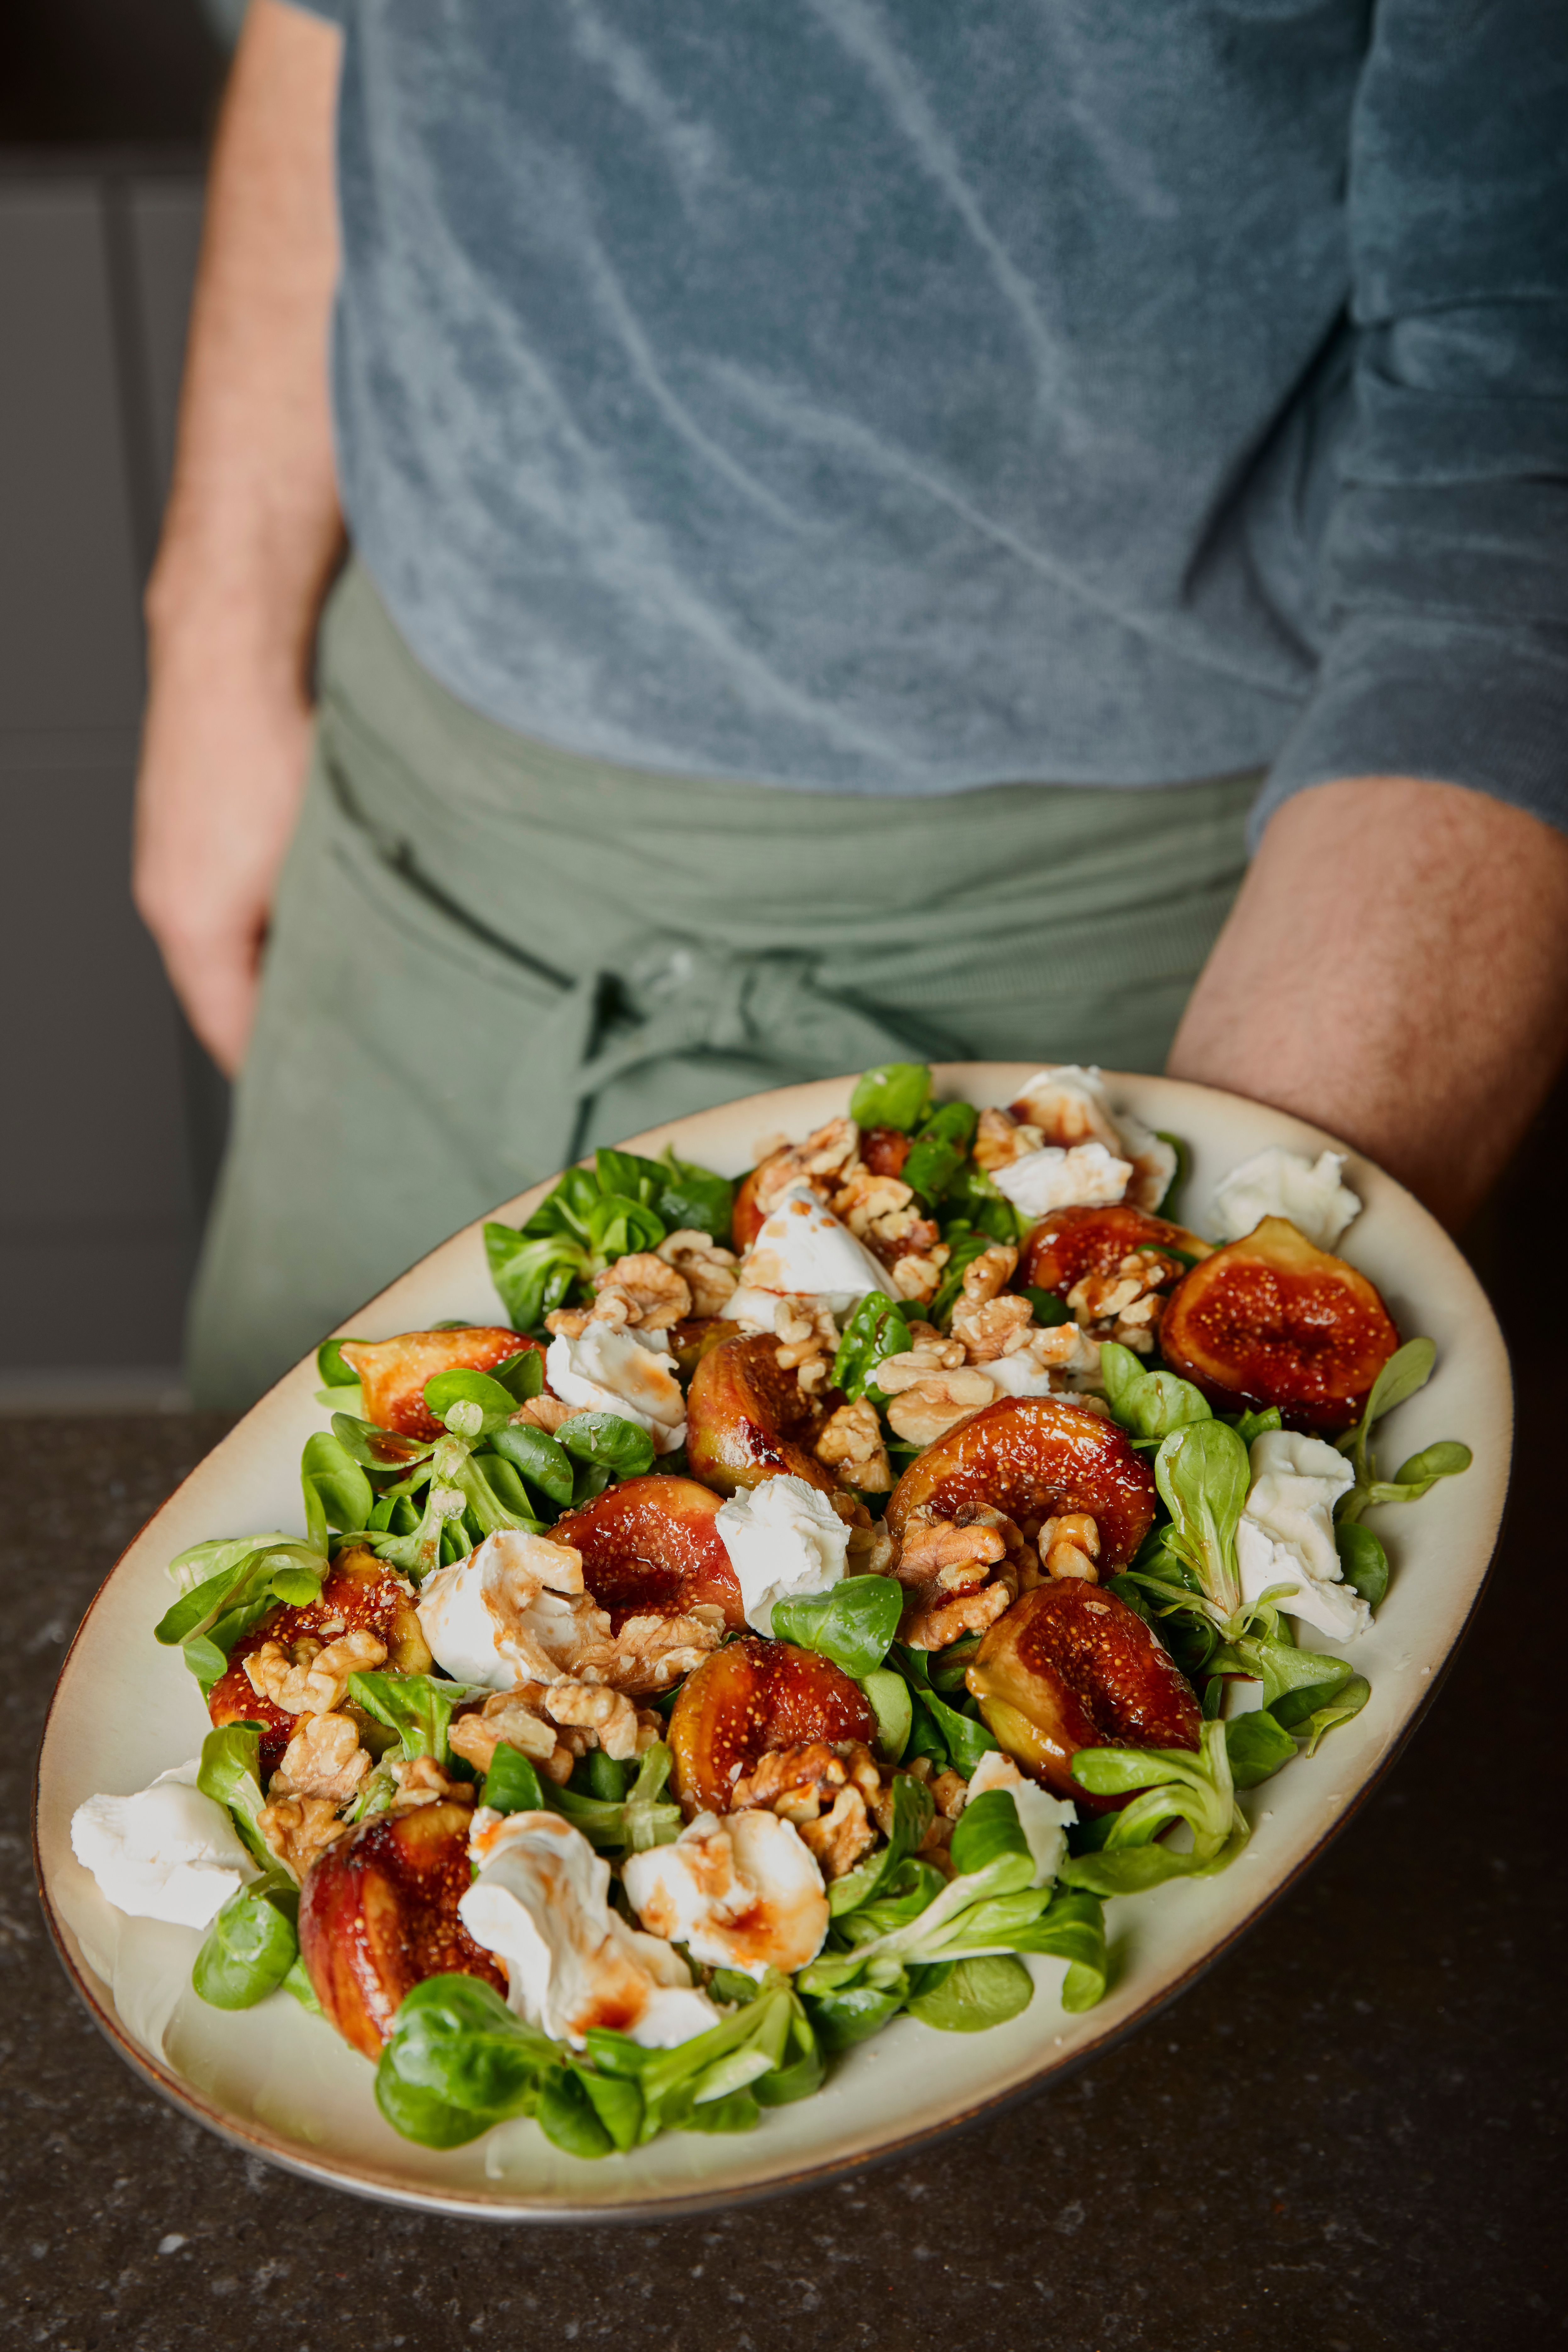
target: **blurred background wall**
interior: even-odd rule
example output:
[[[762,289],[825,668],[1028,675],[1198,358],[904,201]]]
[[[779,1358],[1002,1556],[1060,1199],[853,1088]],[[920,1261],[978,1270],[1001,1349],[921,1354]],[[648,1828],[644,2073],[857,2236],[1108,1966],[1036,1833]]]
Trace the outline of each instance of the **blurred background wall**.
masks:
[[[0,14],[0,835],[5,917],[0,928],[0,1409],[176,1402],[184,1298],[221,1144],[226,1108],[223,1085],[185,1029],[128,895],[131,806],[143,666],[140,604],[170,469],[186,315],[200,231],[203,155],[225,69],[234,9],[196,0],[7,0]]]

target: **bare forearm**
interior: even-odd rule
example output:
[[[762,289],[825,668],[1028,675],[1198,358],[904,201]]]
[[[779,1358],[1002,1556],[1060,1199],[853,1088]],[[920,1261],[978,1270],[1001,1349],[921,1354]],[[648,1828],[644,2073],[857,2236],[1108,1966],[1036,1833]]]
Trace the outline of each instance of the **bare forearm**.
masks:
[[[335,482],[328,391],[327,337],[338,256],[331,155],[340,37],[278,0],[256,0],[238,50],[210,173],[206,221],[184,386],[174,479],[147,604],[154,656],[189,633],[233,632],[266,655],[300,656],[339,555],[342,528]]]
[[[1300,793],[1272,819],[1232,915],[1196,987],[1170,1055],[1170,1073],[1242,1093],[1307,1118],[1352,1142],[1405,1182],[1450,1225],[1464,1222],[1500,1171],[1546,1093],[1568,1047],[1568,839],[1525,813],[1455,786],[1395,778],[1355,778]]]
[[[342,530],[333,468],[327,372],[328,321],[337,260],[331,134],[341,37],[329,27],[274,0],[254,0],[238,52],[212,172],[170,507],[147,601],[150,677],[137,803],[135,895],[196,1033],[226,1070],[237,1067],[249,1034],[273,888],[296,818],[310,750],[311,655],[319,611],[341,554]]]

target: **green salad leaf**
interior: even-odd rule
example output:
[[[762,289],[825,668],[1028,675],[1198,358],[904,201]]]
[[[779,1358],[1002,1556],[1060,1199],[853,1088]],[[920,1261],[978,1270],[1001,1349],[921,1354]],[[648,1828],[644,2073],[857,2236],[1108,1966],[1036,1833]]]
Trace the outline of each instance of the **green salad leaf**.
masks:
[[[428,1410],[454,1434],[470,1441],[493,1433],[509,1423],[519,1403],[509,1386],[489,1373],[460,1367],[437,1373],[424,1384],[424,1401]]]
[[[678,1158],[671,1146],[657,1162],[621,1150],[600,1149],[592,1169],[570,1168],[520,1229],[491,1222],[485,1226],[485,1245],[492,1280],[515,1328],[531,1333],[581,1285],[625,1254],[656,1249],[672,1229],[701,1230],[721,1240],[728,1240],[734,1189],[730,1180]]]
[[[787,1985],[766,1986],[706,2032],[669,2050],[645,2049],[625,2035],[598,2028],[590,2032],[581,2058],[518,2019],[491,1988],[470,1977],[443,1976],[427,1979],[404,1998],[378,2067],[376,2095],[383,2115],[405,2136],[434,2147],[458,2147],[510,2116],[531,2116],[556,2147],[590,2161],[645,2143],[664,2129],[721,2131],[752,2128],[761,2116],[755,2087],[779,2074],[782,2098],[801,2096],[820,2079],[820,2055],[811,2021]]]
[[[545,2083],[564,2071],[565,2052],[516,2017],[491,1986],[467,1975],[428,1977],[404,1997],[377,2068],[375,2095],[382,2113],[401,2135],[429,2147],[460,2146],[509,2116],[536,2114]]]
[[[1237,1432],[1222,1422],[1206,1417],[1175,1428],[1161,1444],[1154,1463],[1156,1485],[1173,1523],[1165,1537],[1166,1545],[1188,1568],[1207,1609],[1219,1625],[1227,1626],[1242,1605],[1235,1538],[1251,1483],[1248,1453]]]
[[[1060,1995],[1062,2006],[1069,2013],[1080,2013],[1097,2005],[1103,1997],[1109,1981],[1110,1966],[1101,1899],[1089,1890],[1058,1885],[1050,1903],[1034,1923],[1016,1932],[1014,1951],[1061,1958],[1068,1964]]]
[[[927,1785],[908,1772],[895,1774],[892,1784],[893,1819],[889,1841],[855,1868],[833,1882],[829,1889],[830,1912],[836,1920],[876,1899],[890,1885],[906,1858],[917,1853],[934,1817],[934,1801]]]
[[[1215,1720],[1203,1724],[1199,1753],[1173,1749],[1082,1748],[1073,1757],[1073,1777],[1094,1795],[1132,1794],[1132,1801],[1112,1816],[1102,1847],[1068,1857],[1060,1873],[1065,1885],[1100,1895],[1138,1891],[1176,1875],[1208,1876],[1228,1866],[1247,1843],[1249,1825],[1236,1801],[1226,1727]],[[1190,1848],[1184,1851],[1156,1841],[1175,1822],[1185,1822],[1193,1834]]]
[[[910,1988],[909,1973],[895,1964],[887,1969],[885,1982],[866,1981],[836,1987],[805,2000],[820,2045],[834,2056],[881,2032],[904,2007]]]
[[[913,1703],[908,1684],[895,1670],[879,1667],[858,1678],[877,1718],[876,1748],[883,1763],[897,1764],[905,1752],[913,1725]]]
[[[265,1800],[260,1779],[260,1725],[243,1721],[210,1730],[203,1743],[196,1784],[201,1793],[226,1808],[240,1839],[260,1870],[259,1877],[228,1899],[209,1928],[193,1966],[192,1986],[203,2001],[223,2009],[251,2007],[280,1985],[299,1965],[298,1892],[291,1874],[268,1847],[258,1820]],[[314,2000],[307,1980],[303,1990]]]
[[[179,1595],[188,1595],[225,1572],[230,1572],[259,1552],[295,1544],[298,1538],[278,1531],[237,1538],[207,1539],[186,1549],[169,1561],[166,1570]]]
[[[1294,1759],[1298,1751],[1296,1740],[1266,1706],[1228,1719],[1224,1727],[1234,1786],[1244,1789],[1260,1784]]]
[[[412,1438],[342,1412],[334,1412],[331,1418],[331,1433],[349,1458],[363,1468],[379,1475],[401,1472],[406,1476],[428,1465],[436,1442]]]
[[[334,1433],[318,1432],[307,1439],[302,1454],[300,1473],[309,1546],[325,1558],[329,1550],[329,1529],[349,1534],[365,1529],[377,1498],[367,1476]]]
[[[260,1776],[260,1724],[247,1721],[226,1724],[210,1731],[203,1741],[196,1784],[200,1792],[228,1810],[241,1841],[265,1873],[287,1876],[261,1832],[258,1816],[266,1801]]]
[[[589,1467],[602,1469],[616,1482],[645,1474],[653,1468],[657,1452],[651,1435],[642,1427],[612,1412],[579,1413],[562,1426],[556,1441],[566,1454]],[[573,1499],[583,1499],[579,1493]]]
[[[822,1593],[781,1600],[772,1604],[772,1636],[827,1656],[853,1678],[867,1676],[881,1665],[897,1633],[906,1595],[896,1579],[882,1574],[847,1577]]]
[[[1472,1463],[1470,1448],[1457,1441],[1438,1441],[1408,1458],[1389,1482],[1378,1479],[1371,1451],[1372,1433],[1377,1422],[1417,1392],[1429,1380],[1436,1360],[1436,1344],[1429,1337],[1418,1337],[1405,1343],[1385,1363],[1372,1389],[1360,1424],[1338,1441],[1342,1451],[1350,1454],[1356,1479],[1351,1492],[1337,1505],[1336,1517],[1341,1524],[1355,1524],[1368,1507],[1419,1499],[1440,1479],[1462,1474]]]
[[[990,1173],[967,1160],[950,1180],[942,1199],[942,1238],[952,1245],[960,1236],[973,1230],[986,1241],[1016,1245],[1023,1241],[1034,1223],[1017,1210]]]
[[[999,1744],[980,1717],[977,1701],[960,1685],[960,1704],[954,1705],[940,1695],[933,1684],[931,1654],[896,1643],[889,1654],[889,1664],[901,1675],[910,1693],[912,1722],[905,1753],[928,1758],[936,1769],[953,1769],[967,1780],[985,1753],[997,1749]]]
[[[453,1711],[461,1702],[485,1695],[484,1690],[434,1675],[368,1670],[354,1673],[348,1678],[348,1695],[372,1717],[397,1735],[403,1759],[410,1760],[427,1755],[445,1767],[452,1761],[447,1734]]]
[[[994,1790],[971,1801],[955,1826],[950,1854],[955,1875],[944,1883],[937,1871],[913,1858],[903,1859],[879,1885],[875,1895],[836,1917],[826,1949],[795,1979],[798,1992],[810,1998],[818,2030],[831,2047],[877,2030],[906,1998],[930,1985],[912,1972],[947,1963],[1021,1952],[1058,1953],[1070,1963],[1063,1997],[1068,2007],[1087,2007],[1102,1995],[1106,1978],[1103,1925],[1092,1890],[1064,1891],[1034,1885],[1035,1864],[1011,1794]],[[857,1990],[871,1996],[844,2011],[845,1995]]]
[[[491,1433],[487,1455],[481,1456],[487,1478],[495,1479],[490,1457],[500,1457],[515,1469],[535,1495],[557,1509],[567,1508],[573,1501],[574,1473],[572,1458],[557,1439],[537,1428],[523,1424],[507,1426]]]
[[[874,1382],[875,1369],[886,1357],[909,1350],[913,1345],[908,1318],[901,1304],[879,1292],[871,1292],[859,1301],[847,1319],[834,1361],[833,1383],[851,1403],[858,1400]]]
[[[216,1571],[177,1601],[154,1627],[154,1638],[164,1646],[180,1646],[205,1696],[226,1668],[229,1650],[259,1621],[275,1601],[303,1606],[318,1598],[328,1566],[322,1552],[294,1539],[261,1546]]]
[[[920,1989],[912,1990],[906,2004],[910,2014],[935,2029],[952,2032],[973,2032],[990,2029],[1020,2013],[1032,2000],[1034,1984],[1023,1962],[1012,1955],[995,1955],[942,1964],[920,1972]]]
[[[669,1231],[700,1230],[722,1244],[730,1244],[735,1188],[733,1181],[699,1165],[679,1160],[669,1144],[658,1163],[663,1181],[654,1202]]]
[[[498,1744],[480,1791],[479,1802],[502,1813],[547,1810],[560,1813],[598,1847],[631,1853],[674,1841],[682,1826],[679,1807],[662,1798],[674,1759],[667,1744],[655,1741],[639,1759],[637,1773],[625,1795],[612,1800],[590,1796],[548,1780],[521,1751],[505,1743]]]
[[[274,1882],[239,1891],[224,1905],[209,1928],[193,1966],[192,1987],[205,2002],[225,2010],[251,2007],[280,1986],[299,1959],[298,1893]]]
[[[481,1535],[492,1531],[496,1525],[510,1525],[530,1532],[542,1532],[553,1522],[557,1509],[547,1501],[542,1503],[526,1484],[510,1459],[500,1453],[486,1450],[477,1455],[471,1466],[471,1475],[461,1482],[466,1500],[465,1524],[471,1535],[477,1528]]]
[[[919,1130],[901,1171],[901,1180],[929,1207],[943,1196],[968,1158],[978,1122],[978,1113],[966,1102],[949,1102],[935,1111]]]
[[[1354,1717],[1365,1705],[1370,1696],[1370,1685],[1364,1677],[1352,1674],[1325,1702],[1295,1718],[1292,1727],[1304,1740],[1303,1753],[1309,1757],[1314,1754],[1321,1739],[1329,1730]]]
[[[910,1133],[922,1125],[929,1113],[932,1097],[932,1082],[930,1066],[907,1063],[893,1063],[870,1068],[858,1078],[851,1098],[849,1116],[862,1129],[887,1128]]]
[[[1100,1367],[1106,1398],[1115,1420],[1137,1440],[1162,1441],[1179,1429],[1212,1420],[1212,1409],[1196,1387],[1167,1370],[1147,1370],[1135,1352],[1114,1341],[1101,1342]]]
[[[484,1224],[484,1242],[491,1280],[514,1328],[529,1333],[542,1326],[545,1316],[563,1305],[575,1284],[591,1272],[591,1254],[584,1242],[570,1232],[557,1228],[536,1235],[493,1221]]]
[[[1214,1675],[1234,1675],[1258,1680],[1262,1684],[1262,1703],[1277,1721],[1289,1728],[1298,1717],[1335,1696],[1352,1674],[1348,1663],[1331,1654],[1304,1651],[1289,1640],[1272,1604],[1264,1604],[1252,1612],[1255,1628],[1219,1645],[1208,1663]]]
[[[1357,1522],[1341,1520],[1335,1524],[1336,1546],[1344,1580],[1374,1611],[1385,1597],[1389,1580],[1389,1565],[1385,1549],[1374,1532]]]
[[[1171,1147],[1176,1157],[1172,1176],[1152,1213],[1171,1221],[1179,1223],[1176,1205],[1189,1178],[1192,1165],[1192,1151],[1184,1139],[1163,1130],[1155,1130],[1156,1139]]]
[[[359,1387],[362,1376],[342,1355],[342,1341],[329,1339],[321,1344],[317,1352],[317,1374],[325,1389]],[[350,1339],[349,1344],[368,1344]]]

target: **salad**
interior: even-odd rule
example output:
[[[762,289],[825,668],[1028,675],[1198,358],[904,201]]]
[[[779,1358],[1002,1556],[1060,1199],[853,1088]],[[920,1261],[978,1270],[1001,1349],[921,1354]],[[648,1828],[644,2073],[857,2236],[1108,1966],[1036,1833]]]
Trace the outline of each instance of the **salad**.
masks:
[[[1006,1111],[933,1099],[929,1068],[896,1064],[863,1074],[848,1111],[804,1139],[766,1138],[739,1184],[697,1165],[606,1150],[567,1171],[524,1225],[485,1228],[503,1321],[326,1343],[319,1354],[323,1419],[300,1461],[303,1529],[214,1537],[169,1563],[176,1597],[153,1634],[182,1651],[211,1717],[200,1754],[134,1795],[92,1797],[73,1818],[73,1849],[119,1908],[203,1930],[193,1989],[220,2009],[290,1995],[372,2061],[380,2111],[407,2138],[447,2148],[521,2116],[582,2158],[624,2153],[667,2129],[737,2132],[819,2087],[840,2054],[906,2012],[932,2032],[986,2030],[1037,1998],[1032,1956],[1063,1961],[1062,2006],[1085,2011],[1107,1988],[1106,1898],[1226,1870],[1249,1836],[1239,1794],[1314,1750],[1369,1695],[1352,1656],[1391,1575],[1367,1507],[1417,1498],[1470,1458],[1445,1442],[1382,1475],[1373,1454],[1377,1422],[1428,1379],[1433,1342],[1401,1336],[1375,1286],[1336,1250],[1360,1209],[1337,1157],[1261,1151],[1217,1186],[1202,1234],[1179,1218],[1185,1151],[1112,1104],[1098,1070],[1047,1066]]]

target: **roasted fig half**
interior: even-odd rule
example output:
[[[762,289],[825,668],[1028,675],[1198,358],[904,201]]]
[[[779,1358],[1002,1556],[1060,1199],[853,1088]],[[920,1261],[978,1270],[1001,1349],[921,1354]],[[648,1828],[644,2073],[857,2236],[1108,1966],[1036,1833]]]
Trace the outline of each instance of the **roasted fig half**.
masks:
[[[784,1642],[748,1636],[711,1653],[685,1681],[671,1714],[668,1732],[675,1791],[689,1814],[706,1810],[726,1812],[735,1783],[749,1777],[763,1755],[815,1742],[871,1741],[877,1720],[860,1687],[831,1660]]]
[[[316,1601],[297,1607],[279,1603],[233,1646],[226,1669],[209,1692],[209,1712],[215,1727],[239,1720],[261,1724],[260,1760],[263,1785],[279,1762],[299,1720],[253,1688],[245,1670],[245,1660],[269,1640],[288,1650],[307,1638],[323,1646],[342,1633],[362,1629],[374,1633],[386,1646],[388,1665],[409,1675],[430,1672],[433,1661],[416,1615],[415,1601],[405,1585],[366,1549],[355,1549],[340,1552]]]
[[[797,1475],[825,1492],[833,1492],[832,1477],[809,1449],[830,1408],[827,1399],[818,1402],[803,1391],[792,1372],[778,1366],[779,1341],[767,1334],[726,1339],[701,1359],[688,1392],[688,1460],[696,1477],[725,1495],[784,1473]]]
[[[722,1499],[710,1488],[688,1478],[655,1474],[626,1479],[556,1523],[551,1540],[574,1548],[582,1555],[584,1582],[595,1601],[609,1612],[616,1632],[627,1617],[639,1614],[675,1615],[702,1603],[721,1606],[729,1625],[741,1632],[746,1623],[737,1576],[715,1523]]]
[[[667,1344],[683,1377],[689,1379],[705,1355],[724,1340],[740,1335],[740,1327],[719,1317],[692,1317],[669,1325],[667,1335]]]
[[[1085,1811],[1118,1810],[1129,1799],[1091,1797],[1071,1776],[1071,1759],[1080,1748],[1098,1746],[1198,1749],[1202,1715],[1193,1691],[1151,1628],[1112,1592],[1071,1580],[1045,1583],[1026,1594],[986,1633],[965,1677],[990,1730],[1026,1772]]]
[[[398,2006],[413,1987],[435,1974],[463,1973],[480,1978],[505,1994],[507,1979],[494,1958],[470,1937],[458,1916],[458,1903],[473,1880],[468,1854],[472,1810],[456,1801],[443,1801],[397,1813],[374,1815],[326,1849],[307,1874],[300,1895],[299,1922],[301,1958],[324,2014],[344,2039],[374,2062],[387,2038]]]
[[[424,1385],[437,1373],[458,1369],[485,1370],[540,1343],[505,1328],[476,1326],[403,1334],[378,1343],[350,1340],[341,1343],[341,1354],[360,1376],[367,1418],[380,1426],[425,1441],[441,1435],[441,1425],[425,1404]]]
[[[1024,1245],[1017,1275],[1018,1285],[1053,1292],[1064,1298],[1087,1274],[1112,1275],[1131,1252],[1173,1253],[1164,1260],[1172,1276],[1179,1276],[1187,1259],[1207,1257],[1213,1246],[1184,1228],[1132,1206],[1119,1204],[1100,1207],[1078,1206],[1054,1211],[1032,1230]]]
[[[1107,1575],[1131,1559],[1153,1519],[1156,1491],[1152,1468],[1112,1422],[1065,1398],[1003,1398],[980,1410],[916,1458],[902,1474],[889,1500],[885,1524],[899,1538],[911,1512],[921,1506],[928,1518],[952,1519],[963,1506],[988,1506],[1016,1521],[1030,1538],[1042,1521],[1061,1513],[1088,1513],[1094,1517],[1100,1542],[1100,1572]]]
[[[899,1179],[912,1149],[913,1138],[900,1129],[883,1127],[864,1130],[860,1139],[860,1157],[865,1167],[872,1174]]]
[[[1400,1345],[1397,1328],[1373,1284],[1344,1261],[1317,1248],[1288,1220],[1269,1216],[1244,1239],[1219,1250],[1188,1273],[1172,1293],[1161,1327],[1160,1344],[1167,1366],[1194,1384],[1220,1410],[1278,1408],[1287,1427],[1333,1434],[1358,1422],[1380,1370]]]
[[[764,1161],[746,1174],[737,1186],[731,1210],[731,1245],[736,1252],[743,1255],[751,1247],[765,1218],[757,1198],[758,1185]]]

